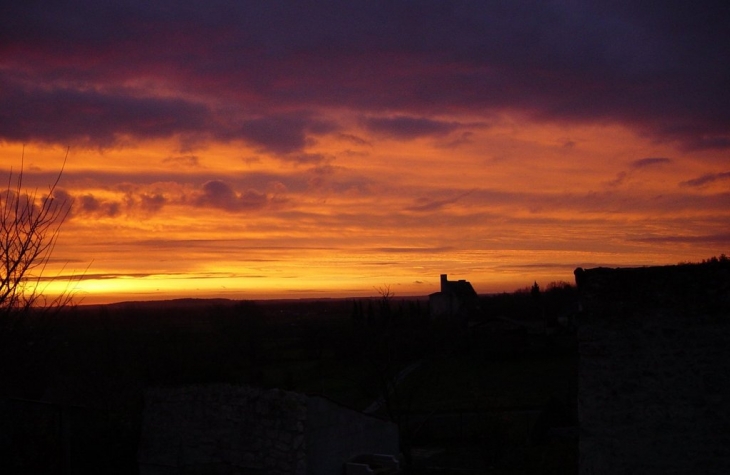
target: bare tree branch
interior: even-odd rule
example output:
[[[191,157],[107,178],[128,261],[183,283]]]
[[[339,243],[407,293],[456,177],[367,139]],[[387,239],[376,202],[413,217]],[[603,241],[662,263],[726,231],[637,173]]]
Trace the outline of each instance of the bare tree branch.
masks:
[[[59,231],[69,212],[71,203],[56,197],[59,182],[64,170],[68,155],[68,148],[61,168],[46,194],[40,194],[37,189],[28,191],[23,188],[24,168],[24,153],[22,158],[19,172],[14,175],[11,168],[6,188],[0,192],[0,317],[7,317],[25,312],[32,308],[59,308],[71,303],[73,291],[70,285],[58,295],[49,299],[45,293],[48,283],[42,284],[43,276],[58,239]]]

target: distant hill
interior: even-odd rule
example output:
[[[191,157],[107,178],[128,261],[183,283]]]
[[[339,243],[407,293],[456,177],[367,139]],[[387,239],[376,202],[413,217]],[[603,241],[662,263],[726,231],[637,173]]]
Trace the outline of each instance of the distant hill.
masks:
[[[252,301],[262,305],[275,305],[280,304],[330,302],[330,303],[349,302],[356,300],[379,300],[380,296],[371,296],[369,297],[344,297],[338,298],[323,297],[264,299],[237,299],[215,298],[183,298],[162,300],[136,301],[128,301],[100,304],[81,304],[78,306],[87,309],[94,309],[104,307],[118,309],[130,308],[143,309],[192,308],[219,306],[227,307],[232,306],[244,301]],[[393,298],[393,302],[408,301],[427,301],[429,296],[399,296]]]
[[[108,304],[81,305],[85,308],[96,308],[100,307],[117,308],[131,308],[154,309],[179,308],[182,307],[191,308],[217,306],[232,306],[241,301],[221,298],[178,298],[180,299],[140,301],[126,301]]]

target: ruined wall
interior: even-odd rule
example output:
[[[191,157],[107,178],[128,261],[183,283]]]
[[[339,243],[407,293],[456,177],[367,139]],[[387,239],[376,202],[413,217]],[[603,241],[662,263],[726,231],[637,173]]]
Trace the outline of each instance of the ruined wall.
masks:
[[[162,388],[149,390],[145,396],[145,409],[142,438],[138,455],[140,475],[214,473],[218,475],[237,474],[288,474],[305,475],[306,461],[304,434],[307,411],[306,397],[295,393],[226,385]]]
[[[328,474],[340,474],[343,462],[357,455],[369,453],[399,455],[399,439],[397,425],[360,412],[342,407],[322,397],[310,397],[307,404],[308,416],[306,431],[307,473],[311,475]]]
[[[450,317],[458,313],[459,307],[459,302],[452,294],[445,292],[437,292],[439,293],[434,293],[429,296],[429,302],[430,314],[432,318]]]
[[[580,474],[622,474],[627,473],[660,474],[730,473],[730,268],[717,266],[678,266],[635,269],[592,269],[576,275],[584,305],[578,329],[580,361],[579,376]]]
[[[398,431],[394,424],[341,406],[325,398],[278,390],[266,390],[242,386],[213,385],[149,389],[145,396],[145,408],[142,435],[138,456],[141,475],[204,474],[329,475],[340,475],[345,461],[358,454],[377,453],[398,454]]]

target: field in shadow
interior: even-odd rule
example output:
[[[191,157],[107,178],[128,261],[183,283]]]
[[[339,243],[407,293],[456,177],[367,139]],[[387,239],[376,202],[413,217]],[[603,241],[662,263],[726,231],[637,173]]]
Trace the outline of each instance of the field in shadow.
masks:
[[[134,303],[71,308],[51,321],[26,322],[27,332],[17,334],[12,345],[6,346],[2,377],[0,460],[5,473],[135,473],[145,388],[223,382],[319,394],[357,410],[365,410],[397,422],[403,438],[403,451],[413,467],[423,473],[447,473],[446,469],[485,473],[576,473],[577,441],[574,429],[577,386],[577,355],[575,337],[568,315],[576,298],[575,288],[559,284],[537,295],[528,291],[481,297],[479,309],[467,319],[431,319],[427,299],[378,298],[361,300],[279,301],[256,302],[183,300],[158,303]]]

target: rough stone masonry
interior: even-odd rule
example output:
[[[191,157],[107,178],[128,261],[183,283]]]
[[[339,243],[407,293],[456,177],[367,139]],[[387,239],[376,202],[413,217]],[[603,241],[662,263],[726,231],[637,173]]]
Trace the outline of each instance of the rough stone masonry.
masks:
[[[730,469],[730,270],[726,262],[712,265],[685,265],[645,268],[576,270],[576,281],[581,292],[584,308],[578,327],[580,365],[579,370],[580,471],[581,475],[616,474],[728,474]]]
[[[196,474],[232,475],[237,474],[264,474],[271,475],[340,474],[345,461],[356,455],[367,453],[398,453],[398,431],[394,424],[339,405],[325,398],[279,390],[220,384],[216,385],[150,389],[146,392],[143,428],[138,457],[141,475]]]

